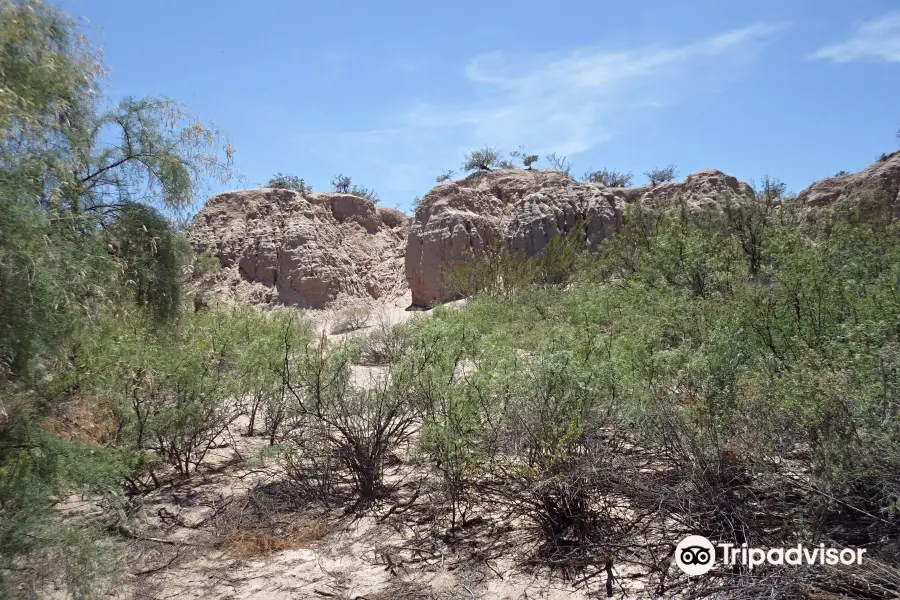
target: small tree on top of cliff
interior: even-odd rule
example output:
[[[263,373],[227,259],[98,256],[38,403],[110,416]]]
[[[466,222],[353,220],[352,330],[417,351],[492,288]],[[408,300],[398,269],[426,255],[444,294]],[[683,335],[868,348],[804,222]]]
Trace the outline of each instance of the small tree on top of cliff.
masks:
[[[583,181],[592,183],[596,183],[604,185],[608,187],[627,187],[632,185],[633,178],[632,173],[619,172],[614,170],[601,169],[603,170],[588,172],[583,177]]]
[[[510,157],[515,158],[521,160],[525,168],[531,170],[534,163],[539,159],[539,155],[530,155],[526,153],[524,149],[524,145],[520,145],[518,149],[510,152]]]
[[[498,165],[500,157],[499,152],[492,148],[486,147],[479,150],[476,150],[466,155],[463,167],[464,171],[485,170],[490,170]]]
[[[558,171],[567,175],[571,175],[571,170],[572,166],[565,156],[559,156],[554,152],[547,156],[546,159],[550,164],[551,169]]]
[[[671,165],[661,168],[658,167],[644,173],[648,178],[652,186],[660,183],[672,181],[676,179],[679,174],[675,165]]]
[[[442,183],[447,182],[451,180],[454,174],[454,170],[448,170],[436,177],[436,183]]]
[[[367,199],[374,203],[378,203],[380,201],[380,197],[374,189],[370,189],[362,186],[358,186],[354,184],[349,191],[350,194]]]
[[[312,187],[306,184],[304,179],[295,175],[285,174],[278,172],[268,180],[266,187],[272,188],[293,190],[303,193],[310,192],[312,191]]]
[[[351,189],[351,177],[340,174],[334,176],[330,183],[332,186],[335,192],[342,193],[350,193]]]

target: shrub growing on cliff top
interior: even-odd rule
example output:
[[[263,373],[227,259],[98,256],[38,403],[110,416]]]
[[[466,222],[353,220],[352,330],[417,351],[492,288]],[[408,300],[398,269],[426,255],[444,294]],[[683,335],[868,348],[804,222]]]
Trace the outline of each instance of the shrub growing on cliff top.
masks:
[[[331,184],[335,192],[349,194],[368,199],[373,203],[377,203],[381,200],[375,190],[353,184],[350,176],[345,176],[340,174],[333,177]]]
[[[353,185],[350,190],[349,193],[356,196],[367,199],[374,203],[378,203],[380,200],[380,198],[376,191],[362,186]]]
[[[559,156],[554,152],[547,156],[546,159],[550,164],[551,169],[558,171],[567,175],[571,175],[572,164],[565,156]]]
[[[672,181],[676,179],[678,175],[675,165],[670,165],[666,167],[654,168],[644,173],[652,185],[656,185],[660,183]]]
[[[585,173],[582,179],[586,182],[602,184],[608,187],[627,187],[632,185],[633,177],[631,172],[620,172],[613,170],[602,169],[602,170]]]
[[[447,171],[439,175],[435,178],[436,183],[443,183],[451,181],[454,171],[452,170],[447,170]]]
[[[334,191],[338,193],[349,193],[351,186],[351,177],[340,174],[334,176],[330,182],[332,186]]]
[[[520,145],[518,149],[510,152],[510,157],[516,159],[521,160],[525,168],[531,170],[534,163],[539,159],[539,155],[530,155],[526,153],[524,149],[524,145]]]
[[[304,179],[295,175],[285,174],[278,172],[267,182],[266,187],[282,189],[287,189],[297,191],[304,193],[312,191],[312,187],[306,184]]]
[[[491,170],[491,168],[498,166],[500,159],[500,155],[498,151],[490,147],[486,147],[481,149],[473,151],[465,156],[465,161],[462,168],[466,171],[483,170]]]

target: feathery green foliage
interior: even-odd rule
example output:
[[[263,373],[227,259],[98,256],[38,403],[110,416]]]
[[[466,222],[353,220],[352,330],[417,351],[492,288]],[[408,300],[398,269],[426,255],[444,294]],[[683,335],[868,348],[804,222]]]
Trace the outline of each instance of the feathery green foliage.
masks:
[[[648,179],[651,185],[656,185],[660,183],[672,181],[676,179],[678,175],[675,165],[670,165],[666,167],[657,167],[645,172],[645,175]]]
[[[293,190],[303,193],[312,192],[312,187],[306,184],[304,179],[298,176],[294,175],[285,174],[278,172],[268,180],[266,187]]]
[[[1,0],[0,9],[0,277],[0,523],[0,586],[6,585],[9,567],[24,558],[47,565],[40,575],[64,578],[68,592],[78,597],[94,596],[102,590],[90,580],[112,562],[98,559],[89,523],[59,525],[55,504],[72,492],[121,497],[123,479],[137,466],[133,452],[72,442],[49,433],[44,424],[55,422],[71,403],[90,395],[90,385],[77,366],[83,358],[80,336],[105,319],[129,319],[145,313],[160,327],[177,320],[182,305],[181,280],[189,251],[180,233],[157,208],[175,214],[192,205],[208,177],[230,178],[233,149],[215,129],[201,125],[183,105],[165,98],[126,99],[109,110],[100,110],[103,67],[74,22],[52,5],[35,0]]]
[[[613,170],[602,169],[602,170],[585,173],[582,180],[586,182],[597,183],[610,187],[627,187],[632,185],[633,177],[631,173],[620,172]]]
[[[500,160],[500,155],[497,150],[489,147],[486,147],[481,149],[475,150],[466,155],[462,167],[463,171],[488,170],[494,167],[497,167]]]

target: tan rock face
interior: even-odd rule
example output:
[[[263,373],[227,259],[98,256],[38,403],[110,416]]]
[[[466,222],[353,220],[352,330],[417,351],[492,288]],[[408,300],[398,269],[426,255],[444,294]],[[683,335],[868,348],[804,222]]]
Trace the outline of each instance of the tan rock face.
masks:
[[[665,182],[654,186],[649,185],[625,188],[609,188],[612,193],[629,203],[639,202],[652,208],[663,202],[670,201],[680,197],[685,199],[694,206],[702,206],[708,204],[751,199],[755,197],[754,191],[750,185],[715,169],[705,169],[689,175],[684,181]]]
[[[579,223],[588,219],[587,242],[594,248],[611,232],[621,227],[626,204],[639,202],[652,207],[681,196],[696,207],[711,203],[754,198],[754,192],[749,185],[719,171],[708,169],[690,175],[684,181],[632,188],[607,188],[601,185],[579,182],[557,171],[506,170],[479,172],[459,181],[438,185],[423,198],[414,216],[407,242],[405,267],[414,305],[423,306],[452,299],[453,295],[445,284],[445,273],[470,259],[472,255],[493,244],[502,244],[506,249],[529,256],[539,253],[556,235],[569,231]]]
[[[900,189],[900,150],[884,157],[860,172],[831,177],[814,183],[798,194],[798,200],[808,207],[816,207],[858,200],[862,194],[868,193],[882,195],[884,199],[891,202],[895,216],[900,216],[898,204],[898,189]]]
[[[212,197],[194,218],[188,236],[197,252],[210,250],[217,256],[226,274],[227,292],[242,299],[260,303],[278,303],[309,308],[325,307],[340,297],[363,298],[404,293],[405,285],[399,276],[407,228],[407,218],[398,211],[377,207],[369,200],[346,194],[314,193],[302,194],[290,190],[264,188],[223,193]]]
[[[562,232],[567,232],[579,222],[591,216],[588,234],[591,244],[599,243],[610,228],[617,228],[621,223],[621,202],[604,187],[575,181],[571,177],[555,171],[533,170],[500,170],[479,172],[459,181],[438,185],[425,195],[416,211],[407,241],[405,266],[414,305],[423,306],[452,299],[453,294],[445,284],[445,274],[451,269],[468,261],[474,255],[495,244],[530,256],[540,251],[551,240]]]

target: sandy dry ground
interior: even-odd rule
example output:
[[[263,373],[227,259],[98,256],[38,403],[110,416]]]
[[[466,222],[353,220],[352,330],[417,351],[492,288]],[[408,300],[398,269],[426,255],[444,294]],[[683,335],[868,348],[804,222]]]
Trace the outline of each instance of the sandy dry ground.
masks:
[[[268,441],[258,436],[243,436],[248,421],[239,419],[211,453],[201,470],[183,482],[172,476],[160,488],[140,497],[116,541],[129,576],[108,597],[150,600],[283,598],[352,599],[568,599],[607,597],[605,573],[580,583],[527,563],[531,550],[519,533],[519,527],[495,515],[476,515],[473,524],[452,540],[445,539],[447,506],[437,482],[407,449],[400,452],[385,478],[396,487],[390,498],[361,517],[337,505],[325,511],[319,499],[299,498],[287,481],[282,460],[266,453]],[[617,565],[614,598],[651,598],[647,575]],[[429,313],[405,311],[409,298],[403,297],[373,307],[369,328],[419,318]],[[357,386],[380,376],[382,367],[357,367]],[[326,333],[337,312],[317,311],[310,315]]]
[[[364,517],[345,514],[338,508],[326,517],[317,504],[285,499],[282,494],[290,494],[275,462],[266,469],[252,457],[267,443],[259,438],[235,437],[232,446],[217,449],[209,470],[181,485],[168,485],[144,498],[140,513],[133,516],[135,539],[122,542],[130,573],[125,586],[111,597],[146,599],[229,599],[324,598],[384,600],[393,599],[569,599],[606,597],[605,578],[598,577],[579,585],[524,563],[530,553],[513,524],[483,518],[451,544],[441,538],[446,524],[440,493],[414,460],[405,460],[388,472],[388,480],[399,484],[393,500],[377,507]],[[316,539],[290,541],[291,548],[249,556],[231,527],[246,531],[261,519],[264,531],[274,537],[289,530],[291,522],[324,523],[324,530],[313,534]],[[640,582],[626,579],[633,571],[617,571],[615,598],[653,598]],[[420,494],[413,503],[391,513],[391,508],[404,505],[413,495],[417,489]]]
[[[277,469],[267,472],[248,467],[246,461],[239,461],[186,485],[161,489],[145,498],[141,513],[134,520],[141,523],[137,539],[124,542],[131,574],[125,587],[112,597],[149,599],[339,598],[343,599],[468,598],[589,598],[588,591],[526,572],[519,564],[514,534],[501,541],[495,528],[485,527],[453,545],[442,543],[438,529],[429,525],[431,501],[423,496],[405,512],[389,514],[389,505],[378,507],[365,517],[346,515],[339,510],[326,517],[316,505],[271,509],[276,524],[268,524],[267,531],[277,536],[292,520],[324,522],[326,534],[321,539],[299,540],[296,547],[248,557],[229,531],[229,523],[238,521],[241,510],[247,514],[279,493]],[[399,465],[388,477],[404,480],[398,493],[401,498],[409,489],[427,487],[409,465]],[[265,443],[262,439],[238,439],[245,460],[252,449]],[[229,464],[234,455],[234,449],[222,448],[215,462]],[[243,527],[255,519],[244,518]]]

